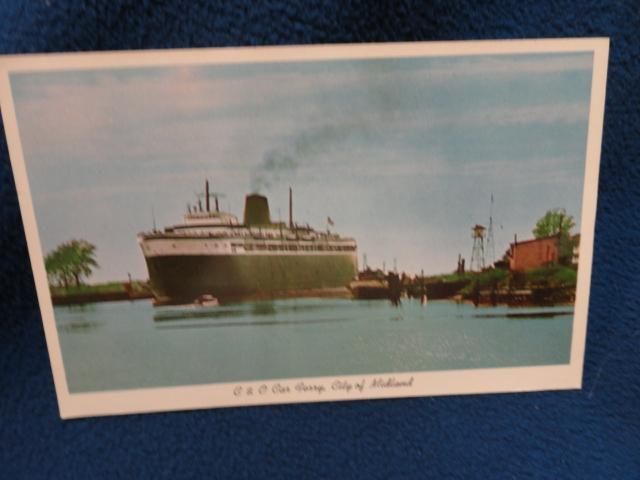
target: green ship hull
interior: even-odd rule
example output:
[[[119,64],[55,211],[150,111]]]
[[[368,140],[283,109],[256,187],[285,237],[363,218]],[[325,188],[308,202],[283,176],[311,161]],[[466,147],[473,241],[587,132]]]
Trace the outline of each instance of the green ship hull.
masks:
[[[346,287],[357,276],[357,263],[355,251],[335,254],[249,255],[236,254],[228,255],[159,256],[146,258],[152,290],[155,296],[157,304],[178,304],[191,303],[201,295],[212,295],[222,302],[228,302],[246,299],[261,299],[300,296],[314,296],[333,291],[337,294],[342,290],[347,291]]]

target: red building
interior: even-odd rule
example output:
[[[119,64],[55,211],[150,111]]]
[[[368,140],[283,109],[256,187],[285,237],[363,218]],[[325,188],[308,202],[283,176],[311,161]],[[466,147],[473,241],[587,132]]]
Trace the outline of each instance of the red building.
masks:
[[[559,236],[555,235],[553,236],[528,240],[520,242],[516,241],[510,245],[510,249],[508,253],[510,270],[515,271],[520,271],[558,263],[559,255]]]

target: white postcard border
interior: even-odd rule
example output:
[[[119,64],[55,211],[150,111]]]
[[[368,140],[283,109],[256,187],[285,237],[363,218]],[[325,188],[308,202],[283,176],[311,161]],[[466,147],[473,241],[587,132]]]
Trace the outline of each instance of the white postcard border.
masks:
[[[51,364],[61,417],[65,418],[253,405],[482,393],[516,392],[581,388],[592,264],[599,167],[602,135],[609,41],[606,37],[579,39],[515,40],[452,42],[436,42],[234,48],[21,55],[0,56],[0,102],[9,151]],[[9,79],[9,73],[57,70],[119,68],[288,61],[309,61],[346,59],[455,56],[467,55],[553,53],[593,52],[594,57],[581,222],[581,237],[570,363],[566,365],[392,373],[225,383],[73,394],[69,392],[35,217]]]

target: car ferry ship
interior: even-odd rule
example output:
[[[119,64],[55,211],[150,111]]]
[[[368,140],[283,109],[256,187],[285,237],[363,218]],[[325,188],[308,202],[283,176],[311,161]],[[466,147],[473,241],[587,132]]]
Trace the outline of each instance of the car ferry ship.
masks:
[[[211,297],[221,302],[255,299],[283,298],[299,296],[335,296],[348,295],[347,285],[357,276],[357,246],[354,238],[344,237],[330,231],[318,231],[306,225],[298,225],[293,221],[292,192],[289,188],[289,223],[271,221],[267,197],[259,194],[246,195],[243,223],[230,213],[220,211],[217,194],[210,194],[207,180],[204,194],[206,205],[203,209],[201,198],[193,209],[189,206],[183,223],[137,235],[147,266],[155,305],[194,303],[198,298]],[[210,198],[215,199],[215,207],[211,209]]]

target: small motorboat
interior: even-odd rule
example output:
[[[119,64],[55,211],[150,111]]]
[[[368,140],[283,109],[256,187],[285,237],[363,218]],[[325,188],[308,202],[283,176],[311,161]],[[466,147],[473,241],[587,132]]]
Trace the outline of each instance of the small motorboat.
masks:
[[[217,298],[209,294],[203,294],[196,298],[193,303],[197,306],[204,307],[211,307],[220,306]]]

